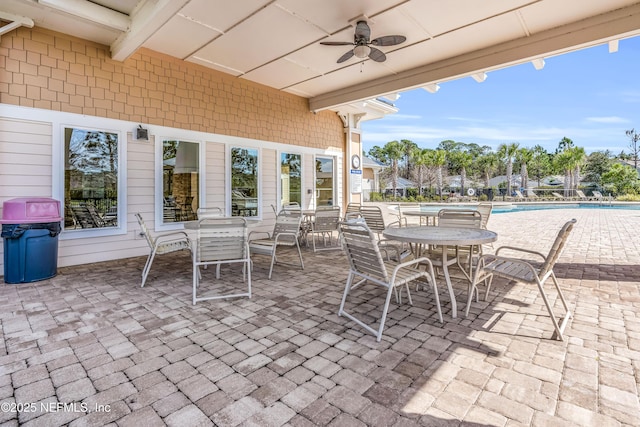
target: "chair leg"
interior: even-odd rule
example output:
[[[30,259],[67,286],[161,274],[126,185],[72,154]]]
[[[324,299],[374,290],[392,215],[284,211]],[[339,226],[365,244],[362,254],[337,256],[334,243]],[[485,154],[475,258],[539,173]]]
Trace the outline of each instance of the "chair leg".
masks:
[[[301,268],[302,269],[304,270],[304,265],[302,256],[300,247],[298,242],[296,239],[296,245],[299,256]]]
[[[142,272],[142,280],[141,287],[144,287],[149,272],[154,258],[155,256],[155,251],[156,250],[152,251],[148,257]]]
[[[376,336],[376,341],[379,342],[381,341],[382,334],[384,327],[390,303],[391,296],[394,288],[392,285],[389,285],[389,289],[388,289],[384,307],[380,321],[380,325]]]
[[[342,316],[344,312],[344,307],[348,293],[350,292],[354,276],[353,272],[350,272],[347,279],[345,286],[345,288],[339,309],[338,314],[338,316]]]
[[[198,281],[199,281],[200,273],[199,267],[194,262],[193,266],[192,285],[192,304],[196,306],[197,294],[197,288],[199,284]]]

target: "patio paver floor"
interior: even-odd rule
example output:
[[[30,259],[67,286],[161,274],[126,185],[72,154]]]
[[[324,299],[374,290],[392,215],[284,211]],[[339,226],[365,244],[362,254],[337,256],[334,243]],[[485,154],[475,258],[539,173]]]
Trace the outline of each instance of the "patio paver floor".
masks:
[[[562,223],[574,216],[578,221],[555,271],[576,315],[567,328],[565,343],[552,340],[553,328],[537,291],[496,280],[488,301],[473,304],[469,318],[463,316],[467,285],[455,282],[460,311],[458,319],[451,319],[449,299],[441,277],[438,282],[445,323],[438,323],[430,291],[412,292],[414,306],[392,302],[382,342],[337,314],[348,267],[345,255],[338,251],[314,252],[304,249],[305,269],[275,266],[272,280],[268,280],[268,259],[254,257],[253,298],[191,303],[191,269],[188,254],[157,258],[145,288],[138,287],[144,257],[95,264],[60,268],[57,277],[36,283],[0,286],[0,425],[92,426],[193,425],[245,426],[256,425],[350,425],[603,426],[636,425],[640,416],[637,387],[640,382],[640,210],[564,210],[493,214],[488,226],[500,235],[495,247],[506,244],[546,251]],[[373,288],[364,286],[358,312],[376,314],[383,298]],[[223,269],[224,280],[240,274]]]

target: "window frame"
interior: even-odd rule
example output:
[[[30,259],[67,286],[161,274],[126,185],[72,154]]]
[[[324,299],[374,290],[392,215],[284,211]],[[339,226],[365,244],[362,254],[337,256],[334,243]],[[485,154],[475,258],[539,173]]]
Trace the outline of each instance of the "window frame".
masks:
[[[65,160],[66,156],[65,129],[77,129],[86,131],[111,133],[116,134],[118,139],[117,181],[117,206],[118,224],[113,227],[78,229],[65,229],[62,220],[62,230],[59,236],[60,240],[66,240],[120,235],[127,234],[127,150],[128,146],[126,132],[121,129],[108,127],[98,118],[91,117],[79,124],[79,122],[73,121],[62,122],[57,126],[53,126],[52,131],[53,142],[52,147],[53,151],[52,160],[52,197],[60,202],[61,215],[64,220],[66,208],[64,204],[65,196],[65,179],[66,167]]]
[[[262,204],[263,196],[262,192],[263,160],[263,153],[261,147],[249,144],[235,143],[228,143],[225,152],[225,204],[226,210],[225,214],[228,216],[232,216],[232,170],[232,151],[234,148],[251,150],[257,151],[258,160],[257,161],[258,172],[257,181],[257,199],[258,211],[256,216],[247,216],[243,218],[251,218],[261,220],[264,214]]]
[[[205,157],[206,153],[206,144],[204,141],[179,135],[157,135],[155,138],[155,145],[154,150],[155,154],[154,193],[154,208],[155,230],[159,231],[182,230],[186,221],[171,222],[165,223],[163,213],[164,209],[163,202],[164,197],[163,192],[163,151],[164,141],[171,140],[198,144],[198,192],[199,206],[206,206],[206,181],[205,177],[206,167]]]
[[[338,199],[340,195],[338,194],[339,166],[338,162],[339,160],[338,156],[330,154],[315,154],[313,161],[313,175],[314,179],[313,184],[313,204],[314,208],[318,208],[317,201],[317,178],[318,180],[317,171],[315,167],[317,159],[332,159],[332,199],[333,201],[332,206],[340,206],[340,203]]]
[[[305,202],[305,182],[304,178],[305,172],[305,164],[304,159],[305,157],[303,153],[293,150],[280,149],[276,151],[276,171],[277,175],[276,180],[276,207],[279,212],[282,207],[282,196],[281,173],[281,159],[283,154],[289,154],[296,155],[300,156],[300,191],[301,207]]]

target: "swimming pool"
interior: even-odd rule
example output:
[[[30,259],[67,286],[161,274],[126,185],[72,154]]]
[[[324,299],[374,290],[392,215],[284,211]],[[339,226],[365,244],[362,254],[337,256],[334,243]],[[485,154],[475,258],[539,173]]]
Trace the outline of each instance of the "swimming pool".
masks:
[[[580,203],[537,203],[513,204],[496,202],[493,205],[492,213],[498,213],[519,212],[540,210],[561,209],[617,209],[640,210],[640,203],[590,203],[586,202]],[[419,208],[420,211],[438,211],[442,209],[473,209],[478,205],[471,204],[467,205],[445,204],[437,205],[421,205]]]

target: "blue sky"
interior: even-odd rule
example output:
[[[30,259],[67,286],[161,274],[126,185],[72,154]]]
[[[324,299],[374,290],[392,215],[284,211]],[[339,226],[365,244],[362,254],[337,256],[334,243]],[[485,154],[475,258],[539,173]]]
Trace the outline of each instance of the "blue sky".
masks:
[[[609,53],[606,44],[558,56],[546,58],[544,68],[537,71],[531,63],[489,72],[485,82],[478,83],[470,77],[441,83],[439,92],[433,94],[421,89],[403,92],[395,104],[399,112],[382,119],[362,122],[364,153],[375,145],[381,146],[392,140],[409,139],[423,148],[435,148],[440,141],[450,139],[460,142],[488,145],[494,149],[501,143],[517,142],[522,147],[532,147],[538,144],[553,153],[562,137],[569,138],[588,153],[608,149],[614,153],[629,152],[629,140],[624,131],[634,128],[640,133],[640,36],[635,38],[620,40],[618,53]]]

